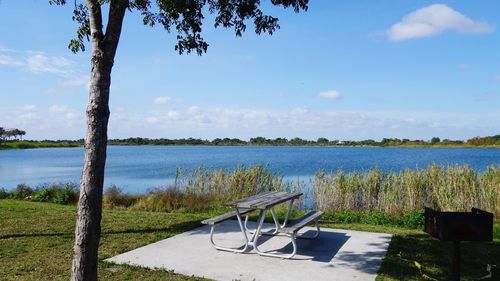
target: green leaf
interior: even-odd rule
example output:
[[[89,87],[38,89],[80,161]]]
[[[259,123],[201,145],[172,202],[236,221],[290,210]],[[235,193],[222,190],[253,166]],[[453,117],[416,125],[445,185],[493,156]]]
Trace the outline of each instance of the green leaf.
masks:
[[[422,268],[422,267],[420,263],[416,261],[414,261],[414,264],[421,272]]]

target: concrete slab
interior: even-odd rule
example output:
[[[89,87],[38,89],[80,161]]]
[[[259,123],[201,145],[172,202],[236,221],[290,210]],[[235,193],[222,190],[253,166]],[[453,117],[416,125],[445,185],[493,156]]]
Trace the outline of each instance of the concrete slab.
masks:
[[[291,260],[259,256],[254,250],[241,254],[219,251],[213,248],[209,241],[209,226],[204,226],[167,239],[148,245],[114,257],[107,260],[111,262],[132,264],[154,269],[162,268],[186,275],[193,275],[218,280],[284,280],[288,281],[299,280],[374,280],[379,267],[388,247],[391,238],[391,234],[385,234],[322,228],[320,237],[315,240],[297,240],[298,250],[296,256]],[[226,221],[217,227],[217,234],[215,238],[218,244],[233,246],[241,245],[243,240],[237,221]],[[290,239],[284,236],[272,237],[263,235],[258,241],[266,241],[259,247],[262,251],[290,253],[292,249]],[[302,231],[313,234],[314,228],[305,227]],[[267,229],[273,225],[266,224]]]

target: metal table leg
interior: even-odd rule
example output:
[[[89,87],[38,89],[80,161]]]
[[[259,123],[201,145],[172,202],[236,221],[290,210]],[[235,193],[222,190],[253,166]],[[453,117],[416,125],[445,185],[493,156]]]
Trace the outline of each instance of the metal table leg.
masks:
[[[289,216],[292,210],[294,201],[296,199],[292,199],[288,205],[288,209],[283,222],[281,225],[279,222],[279,220],[274,208],[275,207],[270,208],[275,226],[274,231],[271,233],[260,233],[263,235],[273,235],[271,236],[277,235],[280,229],[285,227],[288,221]],[[256,231],[254,230],[250,230],[247,225],[248,221],[248,216],[246,216],[244,226],[246,231],[247,231],[251,234],[252,234]]]
[[[241,216],[238,210],[239,209],[236,209],[236,213],[240,229],[243,235],[245,240],[245,244],[244,244],[242,249],[236,248],[231,248],[225,247],[218,245],[214,242],[214,238],[213,238],[216,226],[216,224],[211,225],[210,236],[210,241],[214,248],[218,249],[219,250],[227,251],[237,253],[242,253],[246,251],[252,243],[249,240],[243,224],[242,221]]]

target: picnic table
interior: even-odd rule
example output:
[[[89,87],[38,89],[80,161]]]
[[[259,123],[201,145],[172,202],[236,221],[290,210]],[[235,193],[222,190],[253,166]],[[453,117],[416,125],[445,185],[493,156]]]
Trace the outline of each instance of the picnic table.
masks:
[[[293,208],[294,201],[304,194],[300,192],[268,191],[252,196],[234,201],[227,204],[234,210],[219,216],[202,221],[202,223],[207,224],[211,226],[210,237],[210,241],[214,247],[219,250],[228,251],[236,253],[242,253],[253,247],[260,256],[265,256],[285,258],[292,258],[297,252],[296,238],[307,239],[314,239],[319,236],[320,230],[318,219],[324,213],[320,211],[310,211],[299,219],[292,222],[287,221]],[[245,242],[240,248],[230,248],[219,245],[214,242],[214,235],[216,227],[219,223],[230,219],[236,217],[240,227],[240,230],[244,238]],[[274,236],[283,234],[291,238],[293,249],[292,253],[288,254],[281,254],[264,252],[259,249],[259,237],[262,235],[270,235]],[[315,221],[317,230],[314,236],[308,237],[301,235],[297,235],[298,230]],[[274,224],[273,232],[261,232],[267,211],[271,211]],[[281,224],[275,210],[275,206],[288,203],[288,208],[282,223]],[[259,212],[256,228],[253,230],[249,229],[247,224],[250,213],[255,211]],[[246,215],[244,221],[242,215]]]

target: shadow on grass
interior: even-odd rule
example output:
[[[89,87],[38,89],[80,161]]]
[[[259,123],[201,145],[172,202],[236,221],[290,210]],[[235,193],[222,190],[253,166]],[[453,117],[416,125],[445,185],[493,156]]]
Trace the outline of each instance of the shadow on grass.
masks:
[[[451,276],[452,252],[452,242],[442,242],[433,238],[426,234],[414,234],[412,235],[394,235],[391,242],[386,256],[378,273],[382,277],[398,280],[450,280]],[[497,272],[495,272],[492,278],[481,279],[488,275],[487,266],[491,265],[498,269],[500,258],[500,242],[462,242],[461,257],[461,280],[500,280]],[[421,270],[418,269],[415,262],[421,265]]]
[[[114,230],[102,231],[100,235],[126,234],[148,233],[163,232],[170,232],[179,233],[187,231],[197,227],[201,225],[200,220],[194,220],[170,225],[169,226],[154,228],[156,227],[137,228],[133,228],[118,230]],[[74,232],[52,232],[48,233],[24,233],[4,234],[0,235],[0,240],[5,239],[15,238],[30,237],[74,237]]]

